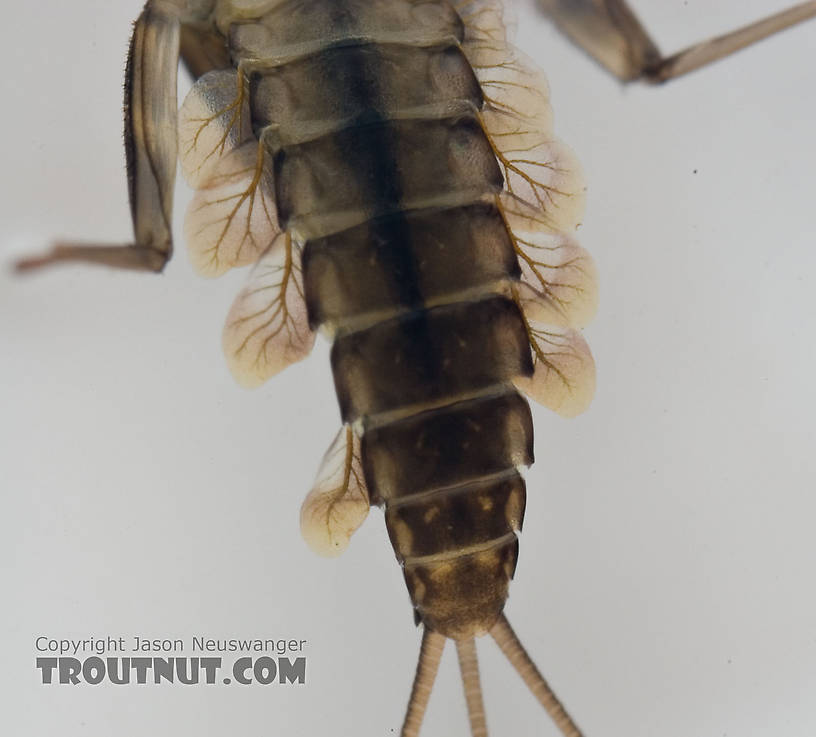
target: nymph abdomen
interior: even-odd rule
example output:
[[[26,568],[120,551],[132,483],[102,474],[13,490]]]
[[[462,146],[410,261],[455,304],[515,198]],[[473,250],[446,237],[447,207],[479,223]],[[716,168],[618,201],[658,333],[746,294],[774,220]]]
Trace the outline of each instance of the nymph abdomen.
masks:
[[[508,285],[521,274],[502,214],[489,198],[501,191],[503,179],[494,153],[476,115],[482,106],[481,88],[458,45],[431,46],[354,41],[357,30],[350,22],[347,39],[269,74],[259,71],[251,77],[253,123],[257,129],[282,116],[260,102],[285,87],[320,90],[320,95],[299,94],[297,112],[302,126],[327,131],[303,141],[271,144],[280,223],[303,234],[303,279],[312,327],[327,325],[334,336],[332,366],[343,421],[360,429],[364,473],[372,502],[386,505],[386,522],[419,619],[445,635],[461,637],[488,630],[500,613],[517,559],[516,536],[524,509],[524,484],[515,467],[532,463],[532,427],[528,407],[512,387],[512,379],[533,373],[528,334]],[[269,138],[287,140],[288,130]]]

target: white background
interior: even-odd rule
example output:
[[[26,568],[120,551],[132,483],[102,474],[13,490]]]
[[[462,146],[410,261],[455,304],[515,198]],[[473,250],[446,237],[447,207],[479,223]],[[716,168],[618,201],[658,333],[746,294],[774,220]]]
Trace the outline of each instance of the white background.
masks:
[[[809,737],[816,733],[816,665],[814,393],[816,300],[814,97],[816,24],[812,22],[705,71],[658,89],[621,86],[565,42],[530,5],[518,9],[518,42],[550,76],[558,133],[576,149],[586,169],[590,197],[580,240],[597,258],[602,286],[600,314],[586,333],[598,365],[598,390],[589,413],[570,422],[535,407],[537,462],[528,475],[528,508],[518,570],[507,609],[510,619],[588,737]],[[398,733],[419,647],[408,598],[377,509],[342,558],[331,562],[313,557],[298,537],[298,507],[339,424],[324,340],[311,357],[252,393],[235,386],[220,355],[220,326],[245,273],[207,282],[191,274],[178,230],[179,250],[162,277],[63,267],[26,280],[0,276],[0,454],[3,626],[0,678],[5,733],[17,735],[278,735],[378,737]],[[121,80],[129,30],[141,2],[15,3],[0,28],[3,116],[0,239],[2,261],[44,245],[51,236],[123,241],[130,237],[121,141]],[[302,687],[41,686],[34,668],[34,637],[94,635],[292,637],[308,639],[309,683]],[[787,6],[784,0],[657,0],[634,5],[666,51]],[[493,736],[548,737],[556,730],[488,640],[480,643],[488,716]],[[448,648],[423,734],[428,737],[466,735],[466,717],[453,656]],[[182,183],[177,192],[177,224],[191,195]]]

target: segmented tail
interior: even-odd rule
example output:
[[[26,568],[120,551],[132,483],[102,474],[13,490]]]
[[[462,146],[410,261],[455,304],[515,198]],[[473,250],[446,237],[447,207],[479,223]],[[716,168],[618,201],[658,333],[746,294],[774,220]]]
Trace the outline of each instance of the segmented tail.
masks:
[[[426,627],[423,631],[423,635],[416,672],[404,722],[401,732],[401,737],[418,737],[421,726],[434,683],[446,638],[442,635],[431,630]]]
[[[584,737],[582,733],[558,699],[525,650],[503,613],[489,632],[503,653],[553,720],[565,737]],[[423,634],[418,663],[406,715],[401,732],[401,737],[418,737],[423,719],[432,690],[446,638],[426,627]],[[472,737],[487,737],[487,731],[474,638],[455,640],[467,705]]]
[[[561,731],[565,737],[583,737],[582,733],[562,705],[524,648],[504,615],[501,615],[498,621],[490,631],[491,635],[515,669]]]

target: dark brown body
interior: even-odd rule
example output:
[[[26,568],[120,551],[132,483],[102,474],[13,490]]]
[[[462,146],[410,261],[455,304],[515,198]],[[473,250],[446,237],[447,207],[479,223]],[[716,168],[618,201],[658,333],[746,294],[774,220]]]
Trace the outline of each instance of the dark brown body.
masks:
[[[473,737],[487,735],[473,636],[488,631],[566,737],[582,737],[501,613],[516,563],[526,492],[518,469],[533,462],[530,412],[513,387],[560,414],[573,417],[588,407],[594,388],[594,363],[579,332],[594,312],[596,290],[591,259],[570,236],[580,222],[584,184],[567,150],[553,137],[546,83],[507,44],[498,0],[148,0],[133,30],[125,83],[126,144],[134,234],[132,245],[59,243],[47,254],[18,261],[21,271],[70,260],[160,272],[172,253],[171,213],[177,154],[195,192],[184,227],[194,268],[213,277],[235,266],[256,265],[227,318],[222,341],[231,371],[246,386],[255,386],[309,354],[319,325],[335,340],[331,363],[344,422],[301,509],[301,529],[309,546],[326,555],[339,555],[374,503],[385,506],[388,529],[420,621],[425,623],[416,675],[401,735],[417,737],[447,636],[456,644]],[[726,35],[663,58],[623,0],[542,0],[562,29],[620,78],[666,81],[816,14],[813,0]],[[175,80],[179,58],[197,80],[177,119]]]
[[[374,3],[357,0],[317,0],[298,4],[303,14],[293,20],[289,2],[260,21],[266,29],[286,29],[288,45],[318,43],[315,28],[330,25],[334,32],[308,55],[250,75],[253,125],[272,156],[280,226],[301,235],[305,294],[312,326],[326,325],[335,336],[331,360],[342,418],[362,433],[362,461],[372,503],[384,504],[390,538],[403,568],[417,618],[439,633],[459,638],[487,631],[501,613],[515,567],[525,500],[525,484],[517,469],[533,462],[530,408],[512,387],[512,378],[533,373],[530,347],[524,321],[507,285],[519,276],[518,262],[504,220],[490,198],[504,186],[499,166],[477,115],[482,103],[480,87],[460,47],[463,25],[447,3]],[[232,32],[234,48],[244,47],[243,36],[258,34],[257,26]],[[425,20],[434,17],[440,41],[428,42]],[[283,119],[292,123],[263,135],[265,126]],[[397,31],[404,36],[395,43],[379,42]],[[376,31],[366,25],[376,4]],[[406,18],[407,7],[422,11]]]

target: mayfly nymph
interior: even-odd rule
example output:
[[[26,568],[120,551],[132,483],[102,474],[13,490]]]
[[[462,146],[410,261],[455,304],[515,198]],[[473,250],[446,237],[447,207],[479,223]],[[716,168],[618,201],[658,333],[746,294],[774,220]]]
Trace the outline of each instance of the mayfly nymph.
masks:
[[[546,82],[507,42],[498,0],[149,0],[134,29],[126,79],[126,147],[135,243],[129,246],[62,244],[46,257],[24,261],[23,268],[72,259],[155,272],[163,268],[172,251],[171,211],[177,157],[195,193],[184,227],[191,263],[204,275],[217,276],[236,266],[255,265],[225,322],[222,347],[238,382],[255,387],[310,353],[318,328],[332,340],[331,364],[343,424],[300,511],[301,529],[310,547],[325,555],[341,554],[373,505],[384,506],[386,524],[424,638],[402,735],[418,735],[444,643],[455,640],[473,736],[487,735],[474,640],[489,632],[567,737],[581,735],[523,649],[503,613],[517,559],[526,495],[522,470],[533,462],[533,428],[526,396],[567,417],[587,409],[595,388],[594,362],[579,330],[592,318],[598,298],[593,260],[572,237],[582,215],[585,189],[571,151],[554,138]],[[197,80],[177,115],[175,84],[179,59]]]

